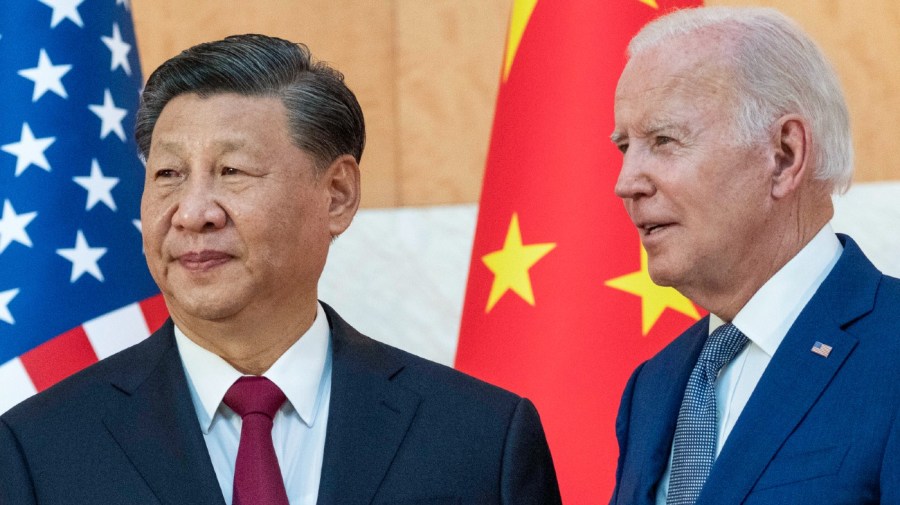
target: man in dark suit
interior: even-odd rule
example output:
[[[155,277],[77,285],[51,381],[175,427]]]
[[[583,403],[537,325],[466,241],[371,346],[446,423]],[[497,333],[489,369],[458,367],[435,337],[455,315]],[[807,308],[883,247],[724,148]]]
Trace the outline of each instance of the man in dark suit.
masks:
[[[362,111],[337,71],[311,60],[306,47],[266,36],[246,35],[196,46],[167,61],[149,78],[138,114],[136,136],[147,166],[141,213],[147,263],[165,298],[172,318],[146,341],[105,360],[0,416],[0,504],[309,504],[427,503],[518,504],[560,503],[552,461],[536,410],[530,401],[362,336],[317,298],[317,285],[331,241],[348,227],[359,205],[359,163],[365,138]]]
[[[614,140],[624,155],[616,187],[648,253],[650,274],[655,283],[674,287],[711,313],[638,368],[625,387],[616,426],[620,450],[613,504],[900,504],[900,281],[880,274],[849,237],[834,234],[829,223],[833,213],[831,194],[845,189],[851,180],[852,147],[846,106],[835,74],[815,44],[791,20],[770,9],[703,8],[676,12],[647,25],[629,44],[629,60],[616,89]]]

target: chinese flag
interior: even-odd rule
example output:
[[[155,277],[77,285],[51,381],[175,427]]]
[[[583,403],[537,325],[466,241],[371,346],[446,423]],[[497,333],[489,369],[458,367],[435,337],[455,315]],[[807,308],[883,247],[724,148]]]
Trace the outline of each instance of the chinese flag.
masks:
[[[638,236],[613,190],[622,158],[608,138],[614,127],[614,90],[625,63],[626,44],[639,28],[662,12],[701,3],[684,0],[515,0],[513,9],[474,243],[456,361],[456,368],[531,398],[538,407],[552,451],[565,504],[604,503],[612,493],[617,455],[614,425],[620,396],[631,371],[700,317],[697,308],[673,289],[657,287],[650,281]]]

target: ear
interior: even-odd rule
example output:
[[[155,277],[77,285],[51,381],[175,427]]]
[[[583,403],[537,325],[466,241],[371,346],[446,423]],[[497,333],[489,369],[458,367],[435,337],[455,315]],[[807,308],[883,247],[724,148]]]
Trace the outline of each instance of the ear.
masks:
[[[809,165],[811,141],[809,125],[803,117],[795,114],[790,114],[781,117],[776,124],[776,130],[774,139],[775,155],[775,169],[772,175],[772,196],[777,199],[783,198],[793,193],[803,182],[809,176],[812,169]]]
[[[359,165],[353,156],[346,154],[338,157],[327,167],[323,175],[323,180],[327,186],[329,198],[329,229],[332,237],[337,237],[348,228],[359,207],[360,197],[360,178]]]

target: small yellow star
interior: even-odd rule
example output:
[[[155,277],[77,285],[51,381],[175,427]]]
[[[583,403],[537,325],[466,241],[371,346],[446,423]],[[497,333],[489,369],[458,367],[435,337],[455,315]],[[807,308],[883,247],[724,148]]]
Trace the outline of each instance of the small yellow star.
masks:
[[[659,9],[657,2],[654,0],[639,0],[640,2],[645,4],[655,9]]]
[[[529,272],[530,268],[552,250],[556,247],[556,243],[548,243],[523,245],[520,231],[518,215],[514,212],[502,249],[482,256],[482,262],[493,272],[495,277],[491,289],[486,309],[486,313],[490,311],[507,291],[511,290],[532,306],[535,302]]]
[[[669,308],[698,320],[700,315],[693,303],[672,287],[657,286],[650,277],[648,269],[648,257],[645,249],[641,245],[641,266],[639,271],[606,281],[605,285],[640,297],[642,302],[642,335],[646,336],[661,316],[665,309]]]

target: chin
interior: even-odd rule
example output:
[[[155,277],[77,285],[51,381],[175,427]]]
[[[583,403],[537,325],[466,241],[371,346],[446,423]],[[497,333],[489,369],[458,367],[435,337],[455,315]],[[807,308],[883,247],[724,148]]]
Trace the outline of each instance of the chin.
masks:
[[[677,287],[680,276],[674,271],[665,265],[661,265],[656,262],[651,261],[648,268],[650,278],[656,285],[664,287]]]
[[[170,311],[177,313],[183,318],[208,321],[218,321],[228,319],[240,312],[242,305],[232,296],[198,296],[194,294],[181,294],[166,297]]]

